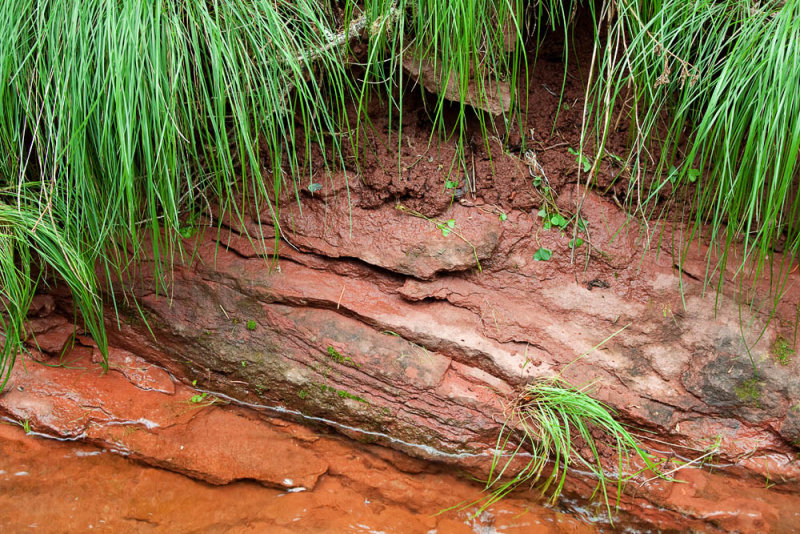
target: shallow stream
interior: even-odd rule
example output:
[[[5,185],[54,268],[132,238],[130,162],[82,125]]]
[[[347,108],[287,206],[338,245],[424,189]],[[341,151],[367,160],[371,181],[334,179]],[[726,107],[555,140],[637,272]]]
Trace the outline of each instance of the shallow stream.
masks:
[[[356,445],[346,448],[348,473],[323,476],[313,490],[270,488],[253,481],[238,481],[219,487],[163,469],[152,467],[83,443],[60,441],[27,434],[16,425],[2,424],[0,430],[0,530],[6,532],[95,532],[362,532],[367,533],[390,532],[488,533],[497,532],[591,532],[596,530],[584,521],[531,502],[513,498],[474,518],[469,510],[438,513],[464,500],[480,497],[478,487],[450,473],[406,472]],[[420,466],[409,461],[405,467],[417,471]],[[264,443],[265,454],[269,454],[269,443]],[[330,451],[340,456],[343,451]]]

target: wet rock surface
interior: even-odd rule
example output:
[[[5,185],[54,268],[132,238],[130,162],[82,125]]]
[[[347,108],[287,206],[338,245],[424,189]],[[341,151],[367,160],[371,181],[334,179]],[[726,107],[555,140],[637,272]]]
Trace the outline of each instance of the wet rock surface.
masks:
[[[722,295],[715,311],[715,294],[704,294],[702,284],[684,274],[682,296],[673,258],[664,252],[641,255],[634,235],[620,233],[626,218],[614,205],[590,193],[583,207],[594,245],[587,264],[571,264],[567,234],[541,228],[535,213],[511,212],[498,230],[485,230],[486,208],[460,204],[439,215],[467,235],[483,235],[488,256],[479,256],[482,270],[445,259],[453,255],[436,247],[463,251],[464,240],[453,234],[444,236],[436,222],[405,214],[414,225],[393,225],[391,238],[373,221],[401,216],[392,203],[371,211],[353,210],[352,230],[332,230],[320,222],[332,199],[304,196],[301,207],[286,207],[287,238],[279,240],[280,258],[274,266],[234,227],[220,239],[203,238],[194,265],[177,268],[168,297],[145,289],[136,293],[148,326],[132,312],[119,330],[112,328],[112,342],[205,388],[254,405],[269,405],[314,418],[353,438],[381,443],[420,458],[445,462],[483,473],[503,422],[503,406],[530,380],[560,374],[574,384],[594,383],[593,396],[611,405],[625,421],[645,430],[645,444],[680,463],[703,457],[715,446],[714,465],[727,465],[723,476],[744,485],[767,486],[799,504],[797,446],[798,361],[777,362],[772,347],[785,330],[781,314],[792,313],[797,295],[790,293],[759,341],[742,337],[741,319],[758,331],[767,317],[739,306],[735,296]],[[622,501],[622,509],[643,513],[641,502],[658,503],[658,524],[692,521],[696,528],[713,530],[721,524],[707,508],[713,501],[682,496],[680,505],[650,482]],[[417,224],[427,225],[438,240],[414,261],[397,260],[426,238]],[[784,531],[798,519],[784,512],[764,514],[764,529]],[[386,244],[396,252],[379,261],[366,251]],[[531,259],[541,245],[555,251],[549,263]],[[684,263],[685,273],[704,265],[701,252]],[[332,250],[351,252],[327,255],[322,243],[333,239]]]
[[[153,280],[121,281],[134,288],[142,314],[121,306],[121,324],[108,324],[112,343],[109,377],[98,377],[100,353],[68,320],[70,304],[56,291],[30,320],[32,361],[16,371],[0,402],[4,414],[15,421],[29,420],[37,431],[108,447],[145,462],[215,484],[252,479],[270,487],[315,488],[334,470],[346,477],[346,469],[311,446],[317,438],[303,438],[300,423],[319,425],[363,442],[376,443],[427,460],[485,475],[503,420],[504,405],[530,380],[560,374],[574,384],[595,383],[591,392],[639,430],[645,445],[690,484],[659,482],[641,474],[621,498],[621,510],[656,528],[790,532],[798,527],[800,465],[797,460],[799,378],[797,359],[776,357],[776,347],[787,332],[798,296],[790,291],[759,340],[743,338],[740,319],[758,329],[767,317],[739,306],[736,295],[722,295],[718,305],[690,275],[703,269],[702,252],[684,262],[683,295],[677,290],[679,279],[671,255],[637,252],[634,238],[618,237],[625,217],[609,202],[590,194],[583,207],[594,245],[587,265],[570,264],[569,235],[541,228],[536,214],[513,210],[505,220],[489,226],[485,205],[458,203],[432,221],[402,212],[392,203],[371,211],[353,211],[352,233],[339,229],[331,239],[320,215],[334,200],[306,196],[301,209],[287,208],[281,215],[303,230],[279,240],[280,258],[275,264],[253,247],[243,228],[232,224],[219,242],[209,236],[200,239],[195,263],[177,267],[168,294],[156,293]],[[419,226],[394,225],[390,239],[373,220],[401,216],[430,227],[436,246],[413,249],[423,235]],[[436,221],[452,220],[462,235],[487,244],[472,265],[457,234],[444,234]],[[265,426],[250,413],[218,404],[227,398],[295,421]],[[595,483],[574,472],[568,482],[570,498],[588,499]],[[380,261],[363,250],[384,245],[396,251]],[[533,253],[543,245],[555,251],[550,262],[533,261]],[[269,452],[256,455],[244,442],[271,444]],[[411,250],[423,251],[412,262],[399,259]],[[748,515],[736,515],[735,508],[748,506]]]
[[[50,367],[60,360],[40,355],[40,360],[16,366],[7,390],[0,398],[0,523],[2,531],[75,532],[83,531],[120,532],[482,532],[489,528],[510,532],[592,532],[596,528],[582,519],[544,507],[532,499],[511,498],[476,517],[474,508],[445,510],[481,497],[480,487],[448,470],[378,446],[363,445],[236,406],[223,406],[218,398],[206,396],[195,403],[200,392],[178,383],[171,389],[142,388],[117,365],[104,375],[89,346],[80,346],[66,355],[67,368]],[[112,361],[120,357],[163,386],[166,372],[118,350],[112,350]]]
[[[121,450],[144,461],[216,484],[248,478],[284,490],[282,461],[266,467],[232,444],[238,434],[277,445],[305,460],[304,484],[318,489],[361,468],[314,451],[321,439],[296,445],[302,422],[409,454],[392,456],[394,464],[418,473],[448,464],[484,475],[503,422],[503,408],[529,381],[559,374],[575,385],[593,384],[592,395],[611,406],[665,464],[683,484],[651,480],[645,473],[629,484],[620,505],[641,521],[628,520],[635,528],[662,530],[793,532],[800,528],[800,359],[779,350],[783,339],[794,345],[794,326],[800,294],[800,274],[791,274],[773,320],[760,335],[772,305],[764,283],[753,292],[732,267],[722,275],[726,291],[719,297],[705,285],[707,243],[695,243],[681,262],[675,254],[685,244],[679,227],[663,221],[636,222],[619,208],[626,186],[612,160],[601,162],[595,185],[606,197],[579,188],[575,155],[567,149],[579,146],[584,76],[563,76],[560,50],[543,53],[536,84],[531,85],[527,153],[512,133],[505,144],[490,138],[491,155],[470,138],[469,165],[452,173],[453,143],[431,144],[423,104],[401,117],[405,139],[400,145],[380,108],[360,170],[341,173],[316,172],[314,191],[302,184],[282,197],[277,242],[269,209],[240,221],[215,216],[208,230],[185,244],[198,252],[192,265],[177,265],[166,292],[148,276],[150,265],[141,266],[142,279],[116,281],[122,321],[119,325],[110,306],[106,311],[113,349],[108,376],[62,367],[65,378],[15,370],[15,383],[0,397],[3,413],[16,420],[30,419],[36,429]],[[68,353],[100,361],[90,339],[73,337],[70,302],[59,289],[36,302],[31,322],[33,358],[45,362]],[[252,407],[268,406],[292,422],[263,427],[250,412],[192,403],[192,383],[217,399],[233,398]],[[572,229],[543,228],[542,206],[570,216],[581,201],[585,245],[571,249]],[[596,482],[574,472],[566,485],[580,507],[594,491]],[[220,428],[215,447],[231,444],[217,459],[202,456],[203,437]],[[125,378],[121,388],[131,400],[105,401],[116,389],[103,384],[114,375]],[[608,152],[625,154],[625,133],[609,139]],[[550,197],[531,183],[544,169]],[[53,394],[20,391],[41,380]],[[99,398],[68,389],[72,383],[103,394]],[[540,247],[553,251],[549,262],[533,259]],[[397,489],[409,500],[424,484]],[[464,525],[437,523],[443,532],[456,531]],[[569,110],[552,89],[563,85]],[[161,401],[139,401],[139,392],[160,396]],[[142,314],[122,296],[134,292]],[[148,429],[140,417],[160,425]],[[408,515],[393,517],[403,527]],[[431,527],[416,523],[406,531]]]

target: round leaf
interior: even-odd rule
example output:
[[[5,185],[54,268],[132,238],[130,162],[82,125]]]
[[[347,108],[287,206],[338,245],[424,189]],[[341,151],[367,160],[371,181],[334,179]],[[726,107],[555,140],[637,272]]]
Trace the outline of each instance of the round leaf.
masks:
[[[533,254],[533,259],[536,261],[549,261],[552,256],[552,250],[545,248],[540,248]]]

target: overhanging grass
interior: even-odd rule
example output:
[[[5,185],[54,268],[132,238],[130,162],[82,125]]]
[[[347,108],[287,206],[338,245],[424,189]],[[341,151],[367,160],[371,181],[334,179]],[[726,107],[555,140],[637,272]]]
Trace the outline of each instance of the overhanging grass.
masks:
[[[622,121],[630,124],[632,152],[629,160],[632,170],[628,188],[630,205],[646,217],[658,216],[665,206],[657,201],[668,191],[676,191],[689,223],[689,233],[684,244],[701,235],[712,243],[706,279],[722,291],[723,274],[735,244],[741,243],[744,254],[735,260],[742,283],[767,273],[776,295],[780,295],[793,261],[800,251],[800,190],[798,178],[800,142],[800,2],[724,0],[615,0],[605,3],[601,22],[605,31],[604,40],[597,40],[595,84],[590,87],[591,118],[599,158],[611,130]],[[775,267],[771,262],[776,245],[785,251],[784,263]]]
[[[521,1],[469,0],[446,2],[369,0],[331,3],[308,0],[187,0],[172,2],[144,2],[140,0],[17,0],[0,4],[0,271],[5,341],[0,370],[8,371],[24,337],[23,322],[33,292],[49,267],[68,282],[86,324],[104,353],[106,349],[97,268],[109,279],[124,274],[144,252],[156,259],[156,279],[166,285],[173,260],[181,251],[181,220],[194,220],[213,204],[237,218],[246,210],[270,210],[277,229],[281,192],[313,181],[312,150],[321,150],[326,165],[343,167],[342,139],[359,139],[352,132],[367,122],[362,112],[355,125],[348,123],[346,108],[353,101],[361,112],[371,87],[391,96],[401,74],[402,57],[412,46],[418,58],[435,62],[447,81],[452,77],[463,88],[475,74],[481,81],[515,76],[510,55],[500,44],[519,39]],[[348,44],[358,38],[370,43],[366,60],[358,59],[362,80],[352,76]],[[463,140],[463,119],[453,133]]]

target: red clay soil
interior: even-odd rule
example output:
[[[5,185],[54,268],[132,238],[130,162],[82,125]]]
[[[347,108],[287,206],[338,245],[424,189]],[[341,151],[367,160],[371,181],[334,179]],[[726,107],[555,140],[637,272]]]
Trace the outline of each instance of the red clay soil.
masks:
[[[529,381],[561,375],[575,385],[594,384],[591,395],[611,406],[622,420],[638,429],[644,443],[670,470],[702,457],[703,469],[683,468],[674,475],[684,483],[658,481],[643,473],[628,485],[620,503],[621,525],[657,530],[788,532],[800,530],[800,358],[781,357],[784,340],[794,343],[793,325],[800,296],[800,275],[793,273],[775,317],[763,331],[770,302],[764,285],[739,293],[732,269],[724,272],[725,294],[704,289],[707,243],[696,243],[679,270],[674,248],[686,241],[678,225],[630,220],[612,194],[599,194],[622,171],[605,162],[596,189],[585,191],[576,185],[576,160],[566,149],[576,146],[583,104],[580,71],[571,69],[556,130],[551,131],[562,73],[558,49],[541,55],[529,96],[530,153],[504,152],[500,142],[490,138],[491,157],[476,135],[469,141],[466,170],[450,171],[455,148],[452,141],[429,144],[425,110],[417,99],[403,115],[403,145],[389,135],[388,113],[375,105],[374,131],[363,145],[364,164],[345,173],[315,168],[313,194],[303,178],[298,194],[285,190],[280,212],[279,262],[268,259],[275,243],[271,212],[251,213],[243,222],[226,219],[219,235],[214,227],[185,243],[199,251],[192,265],[177,265],[167,293],[157,290],[147,263],[135,278],[115,283],[119,294],[134,292],[147,325],[134,307],[121,307],[122,323],[107,309],[113,372],[106,376],[66,369],[42,378],[42,366],[28,361],[28,374],[18,367],[0,402],[1,410],[14,421],[29,419],[36,430],[116,448],[149,463],[216,484],[249,477],[280,486],[284,476],[315,488],[370,471],[317,444],[353,451],[339,438],[311,436],[303,427],[272,419],[269,427],[252,422],[263,418],[239,409],[192,406],[189,383],[210,392],[206,399],[225,399],[399,451],[427,462],[403,458],[376,446],[369,453],[396,467],[407,461],[419,472],[447,482],[410,483],[392,503],[432,503],[425,513],[477,492],[477,486],[459,486],[444,464],[484,475],[503,424],[504,407]],[[39,346],[35,356],[53,362],[72,338],[70,301],[57,289],[29,325]],[[531,179],[545,170],[553,201],[564,214],[572,213],[585,192],[586,243],[571,254],[571,230],[545,229],[538,214],[547,196]],[[596,482],[574,471],[567,482],[568,498],[584,506]],[[111,376],[128,376],[127,391],[150,389],[170,399],[152,404],[116,392]],[[257,458],[229,446],[236,433],[258,443]],[[263,250],[254,250],[250,236],[267,234]],[[211,458],[194,453],[211,443],[220,456]],[[550,262],[533,259],[540,247],[553,251]],[[303,472],[288,475],[295,455],[302,458]],[[616,151],[625,139],[624,124],[611,146]],[[499,509],[523,510],[526,505],[511,500]],[[91,339],[81,338],[79,352],[93,351]],[[273,456],[291,465],[284,471],[269,463]],[[362,486],[380,494],[384,485],[373,481]],[[254,486],[235,481],[236,491],[255,491]],[[456,189],[443,187],[447,177],[458,182]],[[603,448],[610,472],[615,459]],[[93,392],[88,403],[77,390]],[[393,529],[388,520],[374,529]],[[514,516],[493,510],[494,518]]]

